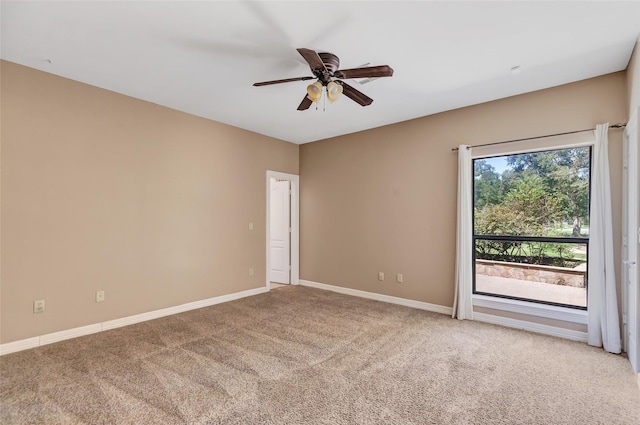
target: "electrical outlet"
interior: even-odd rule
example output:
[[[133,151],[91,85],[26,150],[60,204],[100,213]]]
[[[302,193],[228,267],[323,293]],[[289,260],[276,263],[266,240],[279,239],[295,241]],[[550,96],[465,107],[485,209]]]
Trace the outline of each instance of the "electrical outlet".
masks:
[[[251,222],[249,222],[248,226],[248,230],[251,231],[255,230],[254,229],[254,224]]]
[[[249,276],[253,276],[254,274],[254,270],[251,266],[251,268],[249,268],[248,273]]]
[[[105,301],[105,291],[103,290],[96,292],[96,302],[101,302]]]
[[[379,272],[378,275],[378,280],[380,281],[384,281],[384,272]]]
[[[403,274],[398,274],[397,273],[396,278],[397,283],[403,283]]]
[[[35,300],[33,306],[33,313],[43,313],[45,310],[45,300]]]

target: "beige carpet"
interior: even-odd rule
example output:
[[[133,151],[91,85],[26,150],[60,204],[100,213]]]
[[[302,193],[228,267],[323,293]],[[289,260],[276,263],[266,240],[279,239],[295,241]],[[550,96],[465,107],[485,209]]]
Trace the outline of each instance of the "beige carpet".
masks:
[[[0,357],[0,422],[4,424],[454,424],[640,424],[640,395],[627,360],[584,344],[485,324],[455,320],[443,315],[302,287],[284,287],[270,293]]]

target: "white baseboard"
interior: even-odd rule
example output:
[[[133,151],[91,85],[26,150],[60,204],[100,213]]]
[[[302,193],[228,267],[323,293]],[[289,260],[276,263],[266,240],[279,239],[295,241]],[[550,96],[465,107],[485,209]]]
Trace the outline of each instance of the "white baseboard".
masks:
[[[473,320],[509,327],[547,335],[554,336],[587,343],[588,333],[569,329],[535,323],[483,313],[473,312]]]
[[[40,337],[38,336],[17,341],[0,345],[0,355],[7,354],[14,352],[25,350],[36,347],[40,345]]]
[[[265,287],[253,289],[198,301],[107,321],[25,339],[4,344],[0,344],[0,356],[65,340],[125,326],[226,302],[264,293],[270,290]],[[452,314],[451,307],[359,290],[299,279],[299,284],[305,286],[390,303],[448,315]],[[569,339],[587,343],[587,333],[578,331],[482,313],[474,312],[474,320]]]
[[[95,324],[79,327],[57,332],[46,334],[39,337],[39,344],[40,346],[49,344],[61,341],[91,334],[96,333],[102,331],[102,323]],[[3,355],[5,350],[2,350]],[[6,344],[3,344],[3,348]]]
[[[301,279],[299,282],[300,285],[331,291],[347,295],[349,295],[395,304],[414,308],[438,313],[450,315],[452,314],[452,307],[443,306],[424,302],[381,294],[359,290],[343,287],[330,285]]]
[[[159,318],[188,311],[235,300],[246,297],[268,292],[267,287],[262,287],[253,289],[216,297],[162,309],[103,322],[102,326],[102,330],[108,330]]]
[[[126,317],[89,325],[52,333],[3,344],[0,344],[0,356],[61,341],[121,327],[188,311],[264,293],[270,291],[265,287],[252,289],[216,297],[143,313]]]
[[[474,320],[514,328],[521,329],[537,333],[554,336],[582,342],[587,342],[587,333],[583,332],[525,321],[508,318],[482,313],[474,312],[473,315]],[[375,293],[336,286],[305,280],[300,280],[300,285],[327,290],[344,294],[381,301],[449,315],[452,316],[452,307],[438,305],[407,299]]]

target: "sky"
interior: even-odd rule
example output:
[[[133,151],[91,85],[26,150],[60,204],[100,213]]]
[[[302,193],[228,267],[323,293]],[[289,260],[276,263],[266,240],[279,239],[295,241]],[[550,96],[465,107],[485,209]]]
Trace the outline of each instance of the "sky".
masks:
[[[496,172],[501,175],[503,172],[507,167],[507,165],[506,156],[500,156],[502,157],[485,158],[485,161],[492,166],[493,166]]]

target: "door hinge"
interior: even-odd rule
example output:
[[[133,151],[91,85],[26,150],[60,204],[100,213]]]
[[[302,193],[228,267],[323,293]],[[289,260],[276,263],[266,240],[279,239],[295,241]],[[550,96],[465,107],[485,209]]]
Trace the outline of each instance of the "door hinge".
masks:
[[[292,233],[292,227],[289,227],[289,233]]]
[[[625,313],[623,313],[622,318],[622,323],[626,325],[627,323],[627,314]]]
[[[288,193],[291,197],[292,193],[292,191],[293,190],[289,189]]]
[[[288,267],[288,270],[292,270],[292,266],[290,264]]]

